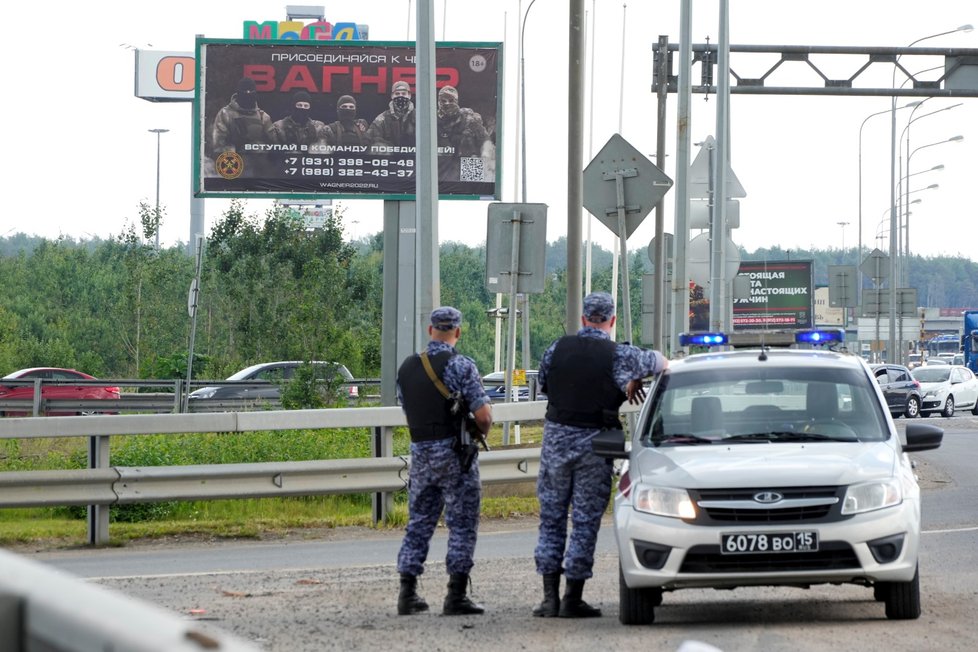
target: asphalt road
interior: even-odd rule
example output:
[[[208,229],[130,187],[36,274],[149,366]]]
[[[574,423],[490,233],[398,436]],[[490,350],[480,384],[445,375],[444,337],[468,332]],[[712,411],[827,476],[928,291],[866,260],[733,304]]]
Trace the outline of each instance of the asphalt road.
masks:
[[[632,649],[674,651],[694,640],[724,650],[827,651],[978,650],[978,571],[974,562],[978,531],[978,419],[965,416],[933,421],[947,430],[942,448],[915,456],[923,490],[924,531],[921,556],[922,618],[914,621],[889,621],[869,589],[851,586],[821,586],[808,589],[757,587],[731,591],[687,590],[667,594],[650,627],[623,627],[617,620],[617,560],[611,528],[603,528],[596,557],[595,578],[586,585],[585,599],[604,610],[604,618],[587,620],[535,619],[529,613],[539,599],[540,581],[532,566],[535,520],[483,522],[473,577],[473,596],[488,607],[484,616],[446,617],[439,615],[444,590],[445,531],[437,533],[420,590],[433,607],[429,614],[403,618],[396,615],[397,578],[394,561],[402,532],[361,529],[340,529],[272,541],[250,542],[166,542],[115,549],[41,552],[30,556],[100,584],[158,604],[255,642],[270,651],[381,649],[400,650],[562,650]]]

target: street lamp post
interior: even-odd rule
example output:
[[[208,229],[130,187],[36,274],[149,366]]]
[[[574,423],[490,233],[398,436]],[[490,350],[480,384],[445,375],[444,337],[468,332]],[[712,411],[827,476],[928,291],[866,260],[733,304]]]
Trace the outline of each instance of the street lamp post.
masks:
[[[909,174],[910,170],[910,162],[914,154],[922,149],[924,149],[942,144],[960,142],[965,138],[959,134],[950,138],[932,143],[920,146],[909,152],[906,158],[906,169],[908,173],[907,178],[914,175]],[[909,264],[909,217],[904,222],[904,252],[903,273],[908,282],[909,276],[908,270]],[[943,169],[944,166],[940,164],[922,172]],[[905,187],[905,197],[909,195],[909,181]],[[936,188],[938,184],[933,184],[927,188]]]
[[[862,193],[862,139],[863,129],[868,120],[872,117],[891,113],[891,109],[876,112],[867,116],[862,122],[859,129],[858,152],[858,211],[857,234],[858,243],[857,266],[862,257],[863,242],[862,237],[863,230],[862,221],[862,208],[863,204]],[[857,304],[861,304],[862,288],[863,284],[862,275],[863,273],[860,268],[858,275],[859,282],[857,285]],[[920,102],[914,101],[896,109],[899,110],[918,106]]]
[[[160,128],[148,129],[148,131],[156,134],[157,138],[156,185],[156,196],[154,217],[155,237],[155,249],[159,252],[160,244],[160,200],[160,137],[162,133],[167,133],[169,129]]]
[[[887,354],[888,361],[892,363],[897,362],[896,314],[896,277],[897,263],[896,258],[898,254],[897,245],[897,230],[898,222],[896,202],[896,160],[897,156],[896,121],[896,94],[891,100],[891,153],[890,170],[891,174],[890,193],[890,225],[889,262],[890,274],[888,323],[889,327]],[[922,41],[958,32],[969,32],[973,30],[973,25],[967,24],[954,29],[922,37],[910,43],[907,47],[911,47]],[[899,65],[897,56],[893,69],[891,86],[896,87],[896,70]]]
[[[913,123],[921,119],[946,111],[951,110],[963,104],[959,103],[948,106],[914,117],[914,115],[921,106],[933,97],[928,97],[922,101],[911,111],[909,119],[898,140],[898,152],[906,135],[906,152],[910,152],[910,128]],[[908,176],[910,172],[909,161],[905,159],[899,159],[900,173],[900,182],[898,182],[898,194],[897,198],[898,208],[897,214],[902,218],[902,206],[903,198],[899,192],[902,185],[904,190],[908,190],[908,186],[903,186],[904,173]],[[909,243],[905,237],[909,232],[899,223],[898,228],[899,233],[897,243],[899,251],[903,252],[900,256],[905,267],[906,260],[909,255]],[[901,268],[899,276],[905,283],[909,275]],[[903,163],[907,161],[906,167]]]

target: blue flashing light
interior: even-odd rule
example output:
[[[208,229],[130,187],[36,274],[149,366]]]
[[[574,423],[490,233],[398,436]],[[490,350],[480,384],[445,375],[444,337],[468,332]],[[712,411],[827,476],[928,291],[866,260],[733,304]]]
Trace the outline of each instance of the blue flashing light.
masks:
[[[806,343],[816,345],[821,345],[833,343],[842,343],[845,339],[845,332],[841,329],[817,329],[813,330],[796,331],[795,338],[796,343]]]
[[[726,345],[728,342],[728,338],[727,334],[718,332],[706,332],[702,333],[681,333],[679,338],[681,346],[689,346],[694,345],[710,347]]]

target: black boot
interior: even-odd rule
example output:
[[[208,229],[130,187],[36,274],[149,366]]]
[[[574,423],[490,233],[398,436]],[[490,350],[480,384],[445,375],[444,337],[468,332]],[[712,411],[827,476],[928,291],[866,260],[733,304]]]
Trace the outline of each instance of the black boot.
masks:
[[[484,608],[482,605],[472,602],[466,595],[469,582],[469,575],[462,573],[450,574],[450,579],[448,585],[448,592],[444,601],[443,612],[444,615],[459,615],[484,614]]]
[[[401,573],[400,578],[400,591],[398,599],[398,615],[411,615],[427,611],[429,605],[416,593],[417,585],[417,577],[405,573]]]
[[[560,599],[559,595],[560,577],[560,573],[543,574],[543,600],[539,606],[533,609],[533,616],[538,617],[557,617],[560,612]]]
[[[582,594],[585,580],[574,580],[568,579],[566,582],[566,591],[560,603],[559,617],[564,618],[578,618],[599,617],[602,615],[600,609],[592,607],[582,600]]]

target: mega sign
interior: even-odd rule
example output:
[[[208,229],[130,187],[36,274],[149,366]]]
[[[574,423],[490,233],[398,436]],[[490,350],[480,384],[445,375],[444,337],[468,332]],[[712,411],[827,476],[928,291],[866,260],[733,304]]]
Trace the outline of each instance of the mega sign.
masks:
[[[416,188],[415,96],[416,92],[415,51],[414,44],[323,41],[235,41],[198,39],[198,62],[195,141],[198,162],[195,189],[197,196],[314,197],[412,199]],[[501,44],[463,44],[443,44],[436,48],[435,83],[438,94],[437,151],[439,195],[452,198],[498,199],[501,172],[496,141],[497,120],[501,113]]]
[[[318,21],[307,24],[297,21],[243,21],[243,38],[247,40],[339,40],[350,41],[367,40],[367,26],[350,22],[336,23],[331,23],[327,21]]]

